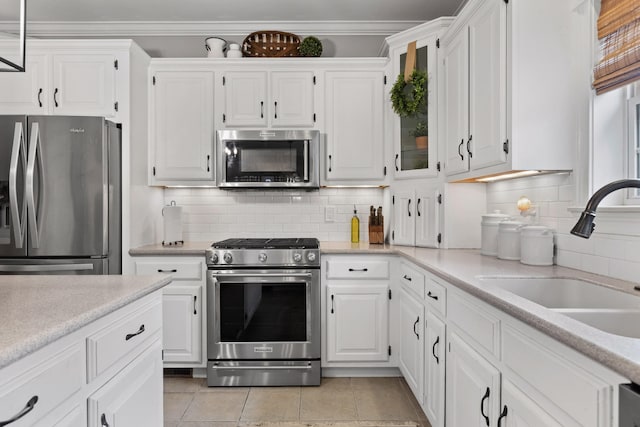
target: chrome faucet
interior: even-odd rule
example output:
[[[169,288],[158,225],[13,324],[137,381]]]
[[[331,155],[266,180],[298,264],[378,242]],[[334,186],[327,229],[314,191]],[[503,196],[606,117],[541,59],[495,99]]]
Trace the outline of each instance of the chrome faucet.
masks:
[[[571,234],[585,238],[589,238],[593,232],[595,228],[594,220],[596,215],[596,209],[601,201],[609,194],[614,191],[624,188],[640,188],[640,180],[636,179],[623,179],[606,184],[595,192],[589,200],[577,223],[575,225],[571,231]]]

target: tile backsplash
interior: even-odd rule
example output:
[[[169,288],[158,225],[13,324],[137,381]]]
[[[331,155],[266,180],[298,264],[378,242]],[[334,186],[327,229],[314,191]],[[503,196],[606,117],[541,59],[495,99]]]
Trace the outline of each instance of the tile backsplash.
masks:
[[[587,240],[569,234],[580,213],[568,211],[569,207],[584,207],[574,202],[574,177],[570,174],[553,174],[492,183],[487,185],[487,212],[498,210],[521,219],[515,203],[521,195],[528,197],[538,209],[538,220],[540,224],[549,226],[556,230],[557,264],[563,266],[640,283],[640,212],[628,213],[608,213],[599,212],[596,219],[596,232]]]
[[[178,205],[183,207],[183,239],[190,241],[216,241],[234,237],[316,237],[322,241],[348,241],[350,237],[350,226],[355,203],[360,221],[360,241],[364,242],[368,241],[368,229],[367,224],[370,206],[384,206],[383,202],[385,190],[378,188],[333,188],[310,192],[286,191],[229,191],[212,188],[200,189],[166,188],[165,193],[165,205],[173,201]]]

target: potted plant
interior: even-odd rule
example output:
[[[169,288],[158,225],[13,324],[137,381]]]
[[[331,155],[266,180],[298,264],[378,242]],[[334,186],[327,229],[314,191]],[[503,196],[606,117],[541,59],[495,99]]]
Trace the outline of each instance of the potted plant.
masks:
[[[299,47],[299,52],[301,56],[306,57],[320,57],[322,53],[323,49],[321,41],[317,37],[311,36],[307,36],[309,37],[304,38]]]
[[[411,131],[412,136],[414,136],[416,141],[416,148],[421,149],[426,149],[428,146],[428,125],[426,121],[419,120],[414,130]]]

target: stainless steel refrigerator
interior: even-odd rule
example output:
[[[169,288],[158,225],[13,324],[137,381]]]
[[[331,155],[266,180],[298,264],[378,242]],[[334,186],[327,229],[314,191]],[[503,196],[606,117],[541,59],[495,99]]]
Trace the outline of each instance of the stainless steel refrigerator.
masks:
[[[120,126],[98,117],[34,116],[0,116],[0,274],[121,274],[121,133]]]

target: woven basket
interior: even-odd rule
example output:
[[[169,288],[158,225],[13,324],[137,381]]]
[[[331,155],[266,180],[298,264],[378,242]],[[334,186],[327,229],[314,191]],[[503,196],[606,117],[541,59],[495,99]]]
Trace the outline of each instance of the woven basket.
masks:
[[[244,57],[295,57],[299,56],[298,49],[301,41],[297,35],[290,33],[278,31],[259,31],[250,34],[243,40],[242,50]]]

